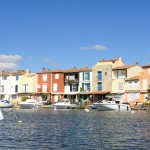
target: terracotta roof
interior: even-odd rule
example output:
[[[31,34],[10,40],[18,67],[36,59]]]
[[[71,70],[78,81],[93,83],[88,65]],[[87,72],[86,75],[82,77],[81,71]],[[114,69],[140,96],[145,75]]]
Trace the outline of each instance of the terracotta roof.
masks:
[[[116,67],[111,70],[119,70],[128,69],[132,67],[137,66],[137,64],[132,64],[134,65],[125,65]]]
[[[136,76],[126,79],[126,81],[135,80],[139,80],[140,77],[139,76]]]
[[[60,72],[65,73],[79,72],[83,72],[92,71],[92,69],[87,67],[82,68],[78,68],[74,67],[70,69],[65,69],[63,70],[59,69],[53,70],[45,70],[47,69],[43,70],[41,70],[43,71],[36,74],[50,73],[62,73]]]
[[[2,75],[0,72],[0,76],[8,76],[12,75],[13,76],[24,75],[26,72],[22,70],[20,71],[14,72],[10,72],[2,71]]]
[[[142,66],[142,68],[145,68],[150,67],[150,62],[149,64]]]
[[[101,62],[114,62],[119,60],[118,56],[117,58],[108,60],[102,59],[104,60],[98,61]]]

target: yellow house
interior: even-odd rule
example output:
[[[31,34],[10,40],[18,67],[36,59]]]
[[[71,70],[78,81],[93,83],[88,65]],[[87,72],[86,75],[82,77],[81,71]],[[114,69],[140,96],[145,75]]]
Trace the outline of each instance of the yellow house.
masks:
[[[142,69],[138,64],[135,64],[131,65],[126,65],[118,67],[113,68],[112,71],[112,93],[115,95],[120,96],[120,99],[117,100],[121,102],[119,103],[126,102],[127,102],[135,100],[137,98],[139,98],[140,89],[139,85],[139,81],[138,76],[139,76]],[[129,85],[130,82],[134,84],[131,85]],[[133,86],[134,85],[134,87],[130,87]]]
[[[31,96],[33,92],[34,93],[36,90],[36,80],[37,82],[36,77],[36,73],[30,73],[28,70],[27,73],[21,76],[21,77],[18,81],[18,98],[20,98],[24,96]]]

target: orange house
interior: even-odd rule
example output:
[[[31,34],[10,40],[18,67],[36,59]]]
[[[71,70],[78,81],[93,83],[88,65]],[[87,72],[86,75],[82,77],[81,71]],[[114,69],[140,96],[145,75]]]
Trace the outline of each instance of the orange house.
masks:
[[[63,98],[64,92],[64,75],[63,71],[59,70],[46,70],[44,67],[42,71],[43,72],[37,73],[37,93],[49,93],[50,95],[50,100],[53,102],[51,103],[56,102],[61,98]]]
[[[147,96],[148,96],[148,91],[147,93],[148,87],[150,84],[150,64],[148,64],[142,67],[142,71],[140,75],[140,85],[141,97],[140,95],[141,99],[142,102],[145,101]]]

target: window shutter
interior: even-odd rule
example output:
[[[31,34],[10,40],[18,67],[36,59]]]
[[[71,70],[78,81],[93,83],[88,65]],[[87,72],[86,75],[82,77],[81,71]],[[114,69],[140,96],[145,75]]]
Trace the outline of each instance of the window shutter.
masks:
[[[70,84],[70,91],[72,91],[72,84]]]
[[[88,80],[90,80],[90,71],[88,74]]]
[[[83,75],[83,81],[84,79],[84,72],[82,73]]]

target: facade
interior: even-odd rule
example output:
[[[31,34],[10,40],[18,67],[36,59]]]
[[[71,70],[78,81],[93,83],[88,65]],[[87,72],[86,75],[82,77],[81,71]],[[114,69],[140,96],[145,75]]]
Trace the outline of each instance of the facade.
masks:
[[[27,70],[26,74],[23,75],[19,78],[18,83],[18,97],[19,99],[25,96],[32,96],[33,92],[34,94],[36,90],[36,73],[32,73]]]
[[[43,72],[37,73],[37,86],[36,93],[40,94],[45,93],[46,93],[51,96],[48,96],[49,100],[51,100],[52,103],[57,102],[59,99],[64,97],[64,73],[63,71],[58,69],[59,70],[46,70],[45,68],[41,71]]]
[[[113,68],[112,73],[112,93],[117,96],[121,98],[118,98],[118,101],[123,102],[127,102],[136,100],[136,98],[139,98],[139,89],[137,90],[138,86],[139,88],[137,78],[134,77],[139,76],[140,73],[142,69],[138,64],[133,64],[135,65],[126,65]],[[135,82],[136,87],[135,89],[128,86],[129,84],[129,82]],[[137,92],[138,90],[138,94]],[[134,98],[133,96],[134,94]]]
[[[140,85],[141,97],[140,95],[141,102],[146,101],[148,96],[148,92],[147,91],[149,87],[150,83],[150,64],[146,64],[148,65],[142,66],[142,71],[140,75]]]
[[[23,70],[19,70],[16,72],[7,72],[3,71],[1,72],[0,81],[0,99],[3,100],[13,100],[17,98],[18,92],[18,81],[23,74],[25,74],[25,71]]]
[[[119,103],[126,102],[133,103],[140,102],[144,102],[149,97],[148,93],[148,89],[150,84],[150,64],[141,67],[137,64],[129,65],[125,65],[119,56],[119,58],[107,60],[102,60],[98,62],[91,68],[86,67],[82,68],[77,68],[75,67],[70,69],[64,70],[56,69],[58,70],[46,70],[44,67],[41,72],[37,73],[32,73],[27,70],[27,72],[20,70],[17,72],[7,72],[1,71],[0,80],[0,99],[2,100],[7,99],[12,100],[26,96],[41,96],[46,94],[46,100],[50,100],[53,104],[62,98],[66,98],[70,99],[72,103],[77,102],[83,102],[87,100],[93,102],[104,99],[107,94],[111,94],[116,96]]]
[[[109,60],[103,60],[99,61],[96,65],[92,67],[92,91],[95,92],[95,99],[100,100],[98,99],[103,99],[104,95],[107,93],[112,93],[112,69],[116,67],[124,65],[124,63],[121,59],[120,57],[118,58],[117,58]]]

